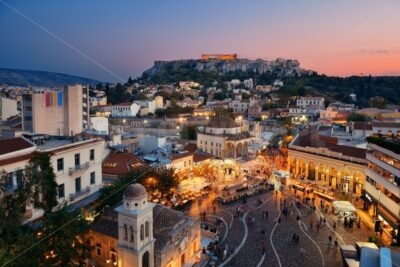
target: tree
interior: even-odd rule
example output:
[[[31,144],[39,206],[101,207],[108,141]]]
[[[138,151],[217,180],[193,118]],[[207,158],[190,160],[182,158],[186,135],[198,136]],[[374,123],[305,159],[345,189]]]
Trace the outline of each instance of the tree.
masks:
[[[178,178],[175,173],[175,169],[171,168],[159,168],[157,169],[153,169],[153,174],[154,174],[157,181],[157,190],[164,194],[170,193],[171,189],[176,189],[179,184]]]
[[[0,265],[12,261],[12,266],[79,266],[79,262],[87,258],[91,248],[84,239],[87,229],[87,224],[78,210],[72,210],[65,207],[57,211],[51,212],[57,204],[57,185],[53,168],[50,161],[51,153],[34,152],[27,166],[23,169],[16,172],[18,187],[14,189],[8,187],[7,183],[9,175],[3,170],[0,176],[0,227]],[[40,222],[33,228],[28,224],[24,224],[26,207],[40,208],[44,210],[44,215]]]
[[[29,182],[31,185],[32,190],[34,190],[33,194],[34,208],[42,208],[45,212],[49,212],[54,207],[58,204],[57,197],[57,183],[55,179],[56,178],[50,159],[52,155],[48,153],[34,152],[32,155],[30,162],[25,171],[29,177]]]
[[[369,102],[371,107],[373,107],[377,108],[382,109],[386,108],[387,104],[387,100],[386,99],[382,97],[377,96],[375,97],[370,98]]]
[[[14,237],[13,242],[9,243],[0,240],[0,248],[8,248],[5,253],[0,250],[0,264],[8,262],[14,266],[81,266],[83,261],[89,257],[92,248],[86,240],[86,236],[89,226],[87,222],[83,217],[79,210],[73,210],[65,207],[55,212],[46,213],[39,228],[33,228],[29,226],[18,226],[22,229],[19,235]]]
[[[197,130],[196,126],[192,125],[184,125],[181,130],[180,133],[180,135],[181,139],[192,140],[196,140],[197,138]]]
[[[349,115],[348,120],[348,121],[359,122],[364,122],[369,121],[372,119],[369,116],[362,114],[354,112],[353,112]]]

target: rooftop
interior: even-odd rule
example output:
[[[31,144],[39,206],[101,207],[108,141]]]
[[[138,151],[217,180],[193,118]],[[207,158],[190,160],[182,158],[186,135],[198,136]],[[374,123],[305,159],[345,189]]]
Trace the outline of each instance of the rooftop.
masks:
[[[102,171],[105,176],[109,175],[114,176],[119,176],[124,175],[134,168],[136,167],[145,166],[146,164],[141,158],[133,154],[129,153],[110,153],[104,160],[102,166]]]
[[[338,145],[338,139],[335,137],[328,136],[320,134],[316,127],[312,127],[305,130],[301,133],[293,141],[290,148],[293,148],[293,146],[317,148],[326,148],[334,152],[341,153],[342,155],[354,158],[365,159],[366,157],[366,150],[361,148],[354,147],[352,146]],[[323,131],[326,131],[326,127],[324,127]]]
[[[25,149],[32,147],[36,146],[35,145],[26,139],[22,137],[16,137],[18,138],[13,138],[0,140],[0,155],[3,155]]]
[[[224,116],[217,116],[211,118],[209,123],[208,123],[207,127],[216,128],[235,128],[240,126],[232,119],[232,118]]]

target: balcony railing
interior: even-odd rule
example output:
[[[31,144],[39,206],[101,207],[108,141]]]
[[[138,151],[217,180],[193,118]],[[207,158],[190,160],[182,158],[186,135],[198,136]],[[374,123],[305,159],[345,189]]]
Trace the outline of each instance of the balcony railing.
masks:
[[[74,201],[76,199],[89,194],[90,192],[90,186],[87,186],[87,187],[80,191],[73,194],[71,194],[69,195],[69,199],[70,201]]]
[[[80,165],[73,166],[75,167],[70,167],[69,170],[69,175],[71,175],[76,172],[79,171],[84,170],[89,168],[90,163],[88,162],[85,163]]]
[[[384,194],[383,192],[379,193],[379,189],[378,191],[373,185],[368,182],[365,182],[364,186],[364,190],[374,198],[375,200],[380,202],[380,205],[382,205],[387,209],[393,214],[395,215],[400,216],[400,205]]]

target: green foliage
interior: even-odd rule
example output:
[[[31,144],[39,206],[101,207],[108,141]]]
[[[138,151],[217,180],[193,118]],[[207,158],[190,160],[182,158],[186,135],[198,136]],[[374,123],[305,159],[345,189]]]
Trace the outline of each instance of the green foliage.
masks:
[[[58,204],[57,197],[57,184],[55,179],[56,177],[50,160],[51,154],[48,153],[34,152],[32,156],[29,164],[25,171],[30,174],[29,179],[26,179],[31,185],[32,188],[34,188],[34,208],[41,208],[48,212],[54,207]]]
[[[0,241],[0,248],[6,248],[8,249],[0,252],[0,264],[9,261],[10,266],[81,266],[81,262],[89,257],[92,247],[88,245],[85,236],[89,227],[79,210],[70,210],[65,207],[55,212],[48,213],[44,216],[43,221],[39,228],[34,228],[19,226],[21,230],[18,236],[14,236],[13,242]]]
[[[12,191],[6,187],[8,175],[4,170],[0,176],[0,229],[0,265],[11,260],[10,266],[79,266],[78,260],[86,259],[91,249],[84,240],[84,236],[88,228],[86,221],[82,218],[71,220],[80,216],[79,211],[69,210],[65,207],[55,212],[50,212],[57,204],[57,185],[53,168],[50,160],[51,154],[47,153],[34,152],[29,163],[23,171],[19,170],[16,174],[19,184],[17,188]],[[44,209],[45,213],[38,228],[33,229],[28,225],[22,224],[25,220],[26,206]],[[41,235],[36,234],[41,231]],[[42,238],[46,239],[41,242]]]
[[[353,93],[357,95],[357,101],[353,102],[360,107],[367,107],[371,105],[369,99],[374,96],[389,97],[391,98],[386,100],[394,104],[400,104],[400,90],[398,90],[400,82],[400,77],[365,77],[361,76],[341,77],[332,77],[315,73],[311,75],[306,75],[290,77],[283,77],[278,69],[274,72],[257,73],[253,71],[238,71],[225,73],[221,74],[215,71],[197,71],[195,67],[197,62],[193,60],[174,68],[172,64],[162,69],[155,75],[144,74],[139,80],[145,83],[157,83],[161,84],[168,83],[174,83],[184,80],[193,80],[201,84],[206,87],[212,86],[216,81],[220,89],[224,83],[233,79],[239,79],[241,80],[251,78],[254,80],[256,85],[266,85],[271,84],[277,78],[283,80],[284,85],[278,92],[281,98],[287,98],[291,96],[306,95],[319,95],[345,102],[353,103],[349,95]]]
[[[180,134],[181,139],[190,140],[197,140],[197,130],[196,126],[192,125],[183,125]]]
[[[387,149],[398,154],[400,154],[400,144],[392,141],[388,141],[384,139],[386,138],[380,137],[370,136],[366,138],[369,143],[375,144],[382,147]]]
[[[274,103],[266,103],[262,105],[262,110],[265,111],[272,109],[274,109],[278,108],[278,105]]]
[[[128,101],[129,99],[129,94],[125,85],[118,83],[115,87],[111,89],[107,83],[106,87],[105,92],[107,96],[109,103],[114,104],[116,104]]]
[[[348,118],[348,121],[359,122],[364,122],[369,121],[372,119],[369,116],[362,114],[354,112],[352,112]]]
[[[371,107],[382,109],[386,108],[387,104],[388,104],[386,99],[383,97],[382,97],[376,96],[378,97],[373,97],[369,99],[369,103]]]
[[[152,191],[157,190],[164,194],[169,193],[171,189],[176,189],[179,184],[178,178],[175,173],[173,168],[160,168],[141,167],[132,170],[125,175],[119,177],[111,186],[105,187],[101,190],[101,196],[100,199],[104,200],[95,208],[99,211],[102,211],[104,208],[118,204],[122,199],[124,191],[127,186],[132,183],[139,183],[146,187],[147,191]],[[155,182],[151,183],[145,181],[150,177],[154,179]]]
[[[167,116],[168,117],[174,117],[180,114],[190,114],[193,112],[194,108],[190,107],[180,107],[175,105],[164,109],[156,109],[155,114],[156,116],[161,117]]]

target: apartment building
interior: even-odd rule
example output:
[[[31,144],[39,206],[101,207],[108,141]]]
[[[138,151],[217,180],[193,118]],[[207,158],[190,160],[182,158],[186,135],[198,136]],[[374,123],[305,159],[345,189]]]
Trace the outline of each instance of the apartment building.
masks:
[[[15,138],[0,140],[0,170],[7,172],[7,191],[11,192],[18,187],[21,179],[19,174],[23,173],[34,151],[52,153],[51,161],[56,177],[58,196],[58,200],[60,204],[74,204],[99,191],[102,185],[102,162],[104,151],[104,141],[95,139],[75,139],[67,137],[51,137],[44,135],[33,134]],[[38,209],[28,208],[26,216],[27,220],[33,220],[42,216],[43,211]]]
[[[89,89],[87,86],[77,85],[72,86],[67,86],[60,90],[51,90],[34,93],[24,94],[22,97],[22,127],[24,131],[35,133],[63,136],[72,136],[80,133],[89,126]]]
[[[136,103],[130,102],[123,102],[125,103],[115,104],[117,105],[110,106],[111,112],[111,116],[114,117],[121,117],[125,118],[130,117],[134,117],[139,113],[140,109],[140,105]]]
[[[312,105],[317,105],[321,108],[324,108],[324,98],[322,97],[298,97],[296,101],[296,106],[298,107],[305,108]]]
[[[17,102],[16,100],[2,97],[0,97],[0,121],[4,121],[6,120],[10,117],[17,115],[18,111],[17,110]]]
[[[363,198],[365,206],[370,216],[382,222],[380,224],[384,231],[391,235],[394,231],[398,231],[398,223],[400,219],[400,144],[393,138],[386,138],[375,136],[367,137],[368,143],[368,148],[366,156],[368,166],[366,170],[366,180],[363,189]]]

